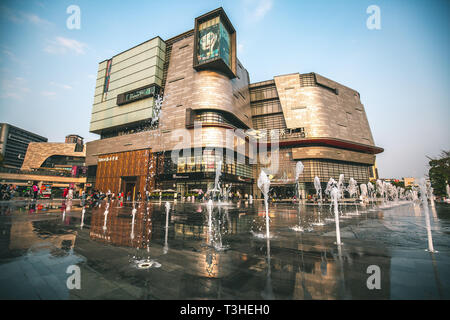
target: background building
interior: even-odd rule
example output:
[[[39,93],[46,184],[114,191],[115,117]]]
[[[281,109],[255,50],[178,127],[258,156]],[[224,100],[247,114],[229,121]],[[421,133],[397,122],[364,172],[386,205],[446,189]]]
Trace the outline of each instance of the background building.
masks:
[[[250,91],[253,126],[256,130],[266,132],[269,137],[275,132],[279,138],[279,165],[278,172],[272,176],[271,183],[274,193],[282,197],[292,197],[295,193],[295,166],[297,161],[302,161],[305,168],[299,180],[301,193],[304,197],[308,194],[315,194],[314,183],[315,176],[319,177],[324,190],[330,177],[338,179],[340,174],[344,174],[346,184],[352,176],[358,183],[367,183],[370,178],[374,178],[375,154],[380,153],[384,150],[375,146],[368,121],[358,92],[315,73],[301,74],[295,73],[276,77],[272,80],[250,84]],[[257,165],[257,173],[263,166]]]
[[[249,74],[236,56],[236,31],[223,10],[219,8],[195,19],[194,29],[167,40],[156,37],[121,53],[99,64],[91,121],[91,132],[99,134],[101,139],[87,143],[88,180],[104,191],[110,190],[115,192],[129,190],[140,191],[158,189],[173,189],[183,194],[199,190],[207,191],[213,188],[216,169],[221,161],[222,185],[242,194],[258,194],[255,181],[262,167],[259,163],[255,165],[249,150],[250,140],[271,145],[270,136],[280,135],[280,167],[276,173],[271,174],[273,190],[284,197],[291,197],[293,193],[295,163],[300,160],[306,165],[300,186],[303,196],[313,191],[313,179],[317,175],[325,185],[330,177],[337,179],[340,173],[344,173],[347,180],[351,177],[364,184],[375,175],[375,155],[384,150],[375,146],[363,105],[358,92],[315,73],[277,76],[272,80],[250,84]],[[244,135],[227,140],[227,132],[231,129],[248,130]],[[163,97],[162,113],[159,118],[155,112],[155,99],[159,94]],[[229,162],[225,157],[227,152],[245,160]],[[147,167],[146,183],[142,182],[144,173],[133,168]],[[195,123],[202,123],[202,128],[195,132]],[[186,144],[191,146],[191,150],[182,150]],[[190,141],[182,140],[187,136]]]
[[[9,168],[3,168],[0,172],[0,183],[12,184],[20,187],[19,194],[21,196],[23,191],[32,186],[33,183],[37,183],[40,187],[44,186],[45,193],[48,197],[52,196],[56,197],[60,196],[63,188],[72,187],[79,191],[83,190],[86,184],[87,168],[85,167],[86,149],[83,143],[83,138],[77,135],[67,135],[65,141],[68,143],[30,142],[26,151],[21,169]]]
[[[3,158],[3,166],[11,168],[21,168],[28,146],[29,142],[46,142],[49,140],[46,138],[41,136],[19,128],[6,123],[0,123],[0,154]]]

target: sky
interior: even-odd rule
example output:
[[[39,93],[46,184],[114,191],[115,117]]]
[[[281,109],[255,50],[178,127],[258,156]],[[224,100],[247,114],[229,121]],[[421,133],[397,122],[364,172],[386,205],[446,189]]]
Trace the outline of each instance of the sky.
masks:
[[[237,31],[238,58],[249,72],[251,82],[267,80],[282,74],[315,72],[358,91],[365,108],[376,145],[386,150],[376,158],[381,178],[419,177],[427,173],[428,156],[435,157],[443,150],[450,150],[450,54],[450,1],[426,0],[318,0],[314,1],[262,0],[131,1],[109,0],[84,1],[4,0],[0,2],[0,120],[46,137],[52,142],[62,142],[67,134],[77,134],[83,136],[86,142],[98,139],[97,135],[88,132],[98,63],[155,36],[168,39],[193,28],[195,17],[222,6]],[[69,29],[66,24],[71,15],[67,10],[72,4],[80,7],[80,29]],[[366,22],[374,12],[366,12],[371,4],[380,8],[380,29],[369,29]]]

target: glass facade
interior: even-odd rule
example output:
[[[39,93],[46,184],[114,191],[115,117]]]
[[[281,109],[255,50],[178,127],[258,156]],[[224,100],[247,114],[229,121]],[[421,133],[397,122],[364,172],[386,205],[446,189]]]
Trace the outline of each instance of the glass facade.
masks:
[[[304,166],[303,174],[299,177],[299,182],[313,182],[315,177],[318,176],[322,183],[327,183],[330,178],[331,177],[338,180],[340,174],[344,174],[346,184],[350,178],[354,178],[359,183],[366,183],[369,181],[371,165],[325,159],[304,159],[306,160],[301,160]],[[295,179],[295,168],[297,160],[293,160],[291,149],[279,149],[278,171],[274,176],[274,181],[290,183],[289,182],[293,183]],[[259,170],[265,166],[260,166]],[[270,152],[268,154],[270,158]]]
[[[212,111],[200,111],[202,112],[198,112],[195,116],[195,121],[202,122],[202,123],[219,124],[228,124],[232,126],[232,125],[224,116],[224,115],[218,112]]]
[[[234,159],[233,163],[227,163],[225,156],[225,152],[222,154],[218,154],[213,150],[203,150],[202,155],[194,155],[194,151],[191,156],[179,156],[177,163],[174,163],[171,158],[169,153],[165,155],[159,155],[157,173],[160,174],[171,174],[194,173],[215,173],[219,161],[222,161],[222,168],[220,172],[247,178],[252,178],[252,167],[248,163],[248,159],[246,159],[245,164],[237,163],[236,159]]]

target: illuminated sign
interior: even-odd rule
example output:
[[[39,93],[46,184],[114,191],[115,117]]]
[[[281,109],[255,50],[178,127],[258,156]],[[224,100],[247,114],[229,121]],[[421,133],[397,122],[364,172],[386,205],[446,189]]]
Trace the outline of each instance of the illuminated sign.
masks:
[[[130,91],[124,93],[117,96],[117,105],[122,105],[133,102],[143,99],[151,97],[153,97],[158,94],[160,90],[158,86],[154,84],[151,85],[143,87]]]
[[[225,13],[222,9],[217,9],[196,19],[195,24],[194,69],[199,70],[215,69],[224,73],[231,78],[236,78],[236,65],[235,52],[236,42],[235,31]]]

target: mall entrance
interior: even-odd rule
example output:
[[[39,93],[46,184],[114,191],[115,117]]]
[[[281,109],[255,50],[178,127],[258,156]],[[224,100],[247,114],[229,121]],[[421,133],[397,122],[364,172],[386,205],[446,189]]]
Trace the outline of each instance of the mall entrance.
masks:
[[[124,177],[121,177],[122,182],[122,186],[121,190],[123,190],[126,202],[127,201],[132,201],[136,199],[137,199],[137,193],[139,190],[138,191],[137,186],[139,185],[138,181],[140,179],[136,176],[128,176]],[[130,196],[130,199],[128,199],[128,196]]]

